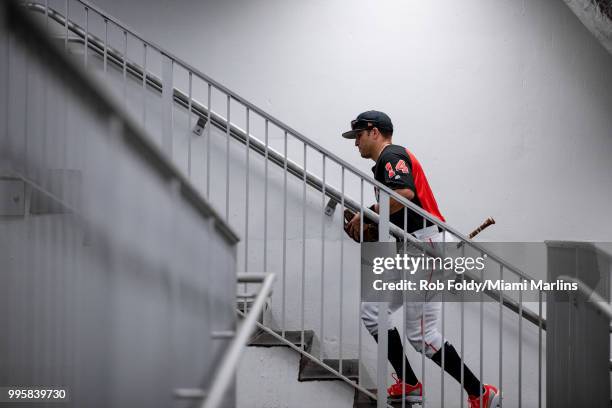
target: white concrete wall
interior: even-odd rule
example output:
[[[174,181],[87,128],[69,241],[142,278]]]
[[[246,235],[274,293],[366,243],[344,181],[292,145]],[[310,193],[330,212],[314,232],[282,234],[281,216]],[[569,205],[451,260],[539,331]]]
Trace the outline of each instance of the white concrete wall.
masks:
[[[439,2],[295,1],[242,1],[99,0],[95,3],[163,46],[332,151],[368,172],[371,164],[359,158],[355,149],[338,135],[357,113],[373,107],[388,112],[396,125],[395,141],[411,148],[424,165],[442,210],[452,224],[467,232],[490,214],[499,222],[483,238],[512,241],[556,239],[609,240],[612,220],[607,213],[612,192],[610,155],[612,151],[612,58],[560,0]]]

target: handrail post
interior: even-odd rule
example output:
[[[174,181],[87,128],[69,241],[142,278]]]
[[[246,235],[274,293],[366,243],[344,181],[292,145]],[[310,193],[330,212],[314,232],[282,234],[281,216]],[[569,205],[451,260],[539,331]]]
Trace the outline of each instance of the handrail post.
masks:
[[[387,405],[387,396],[386,394],[387,382],[388,326],[387,328],[389,302],[378,302],[378,334],[377,357],[377,408],[385,408]],[[383,191],[379,191],[379,242],[388,242],[390,238],[389,235],[389,196]]]

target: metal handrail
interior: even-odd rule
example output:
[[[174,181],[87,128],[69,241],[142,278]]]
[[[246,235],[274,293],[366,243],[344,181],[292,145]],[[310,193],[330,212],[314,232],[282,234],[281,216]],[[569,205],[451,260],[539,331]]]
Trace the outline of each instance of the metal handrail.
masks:
[[[215,408],[220,407],[223,401],[223,397],[231,383],[241,355],[249,340],[256,326],[258,316],[263,310],[267,298],[271,292],[275,277],[273,273],[267,274],[243,273],[245,274],[238,274],[237,283],[245,283],[262,282],[259,292],[250,310],[236,335],[229,346],[221,361],[218,372],[204,401],[201,405],[201,408]]]
[[[558,279],[575,283],[577,284],[578,290],[589,302],[590,305],[592,305],[599,311],[608,317],[608,319],[612,320],[612,306],[592,288],[590,287],[580,279],[566,275],[560,275]]]

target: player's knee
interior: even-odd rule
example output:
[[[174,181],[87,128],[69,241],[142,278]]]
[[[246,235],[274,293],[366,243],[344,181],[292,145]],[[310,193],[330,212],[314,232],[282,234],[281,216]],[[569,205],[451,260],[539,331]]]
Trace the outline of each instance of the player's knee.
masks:
[[[430,358],[438,351],[442,344],[442,337],[440,333],[436,330],[430,330],[425,333],[425,336],[423,336],[419,333],[408,337],[408,340],[415,350],[420,353],[424,351],[426,356]]]

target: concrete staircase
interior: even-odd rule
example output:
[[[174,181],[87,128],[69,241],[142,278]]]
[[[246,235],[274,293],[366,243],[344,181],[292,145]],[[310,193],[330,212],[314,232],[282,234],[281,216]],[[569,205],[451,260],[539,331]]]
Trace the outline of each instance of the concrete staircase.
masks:
[[[343,381],[304,355],[300,354],[299,366],[297,376],[298,382],[323,381],[338,381],[342,383]],[[302,331],[285,331],[285,338],[294,345],[300,348],[304,348],[307,353],[311,353],[314,336],[314,330],[304,330],[304,343],[302,343]],[[250,347],[280,347],[289,348],[288,345],[275,337],[264,331],[258,331],[253,336],[249,344]],[[358,383],[359,375],[359,363],[357,359],[342,359],[342,374],[354,381]],[[365,395],[355,388],[352,404],[353,408],[374,408],[377,406],[376,401]],[[339,359],[322,359],[324,363],[337,370],[339,369]],[[402,407],[401,401],[390,403],[395,407]],[[406,402],[405,406],[409,408],[413,404]],[[371,393],[376,393],[376,389],[370,389]],[[275,332],[280,335],[282,332]]]

